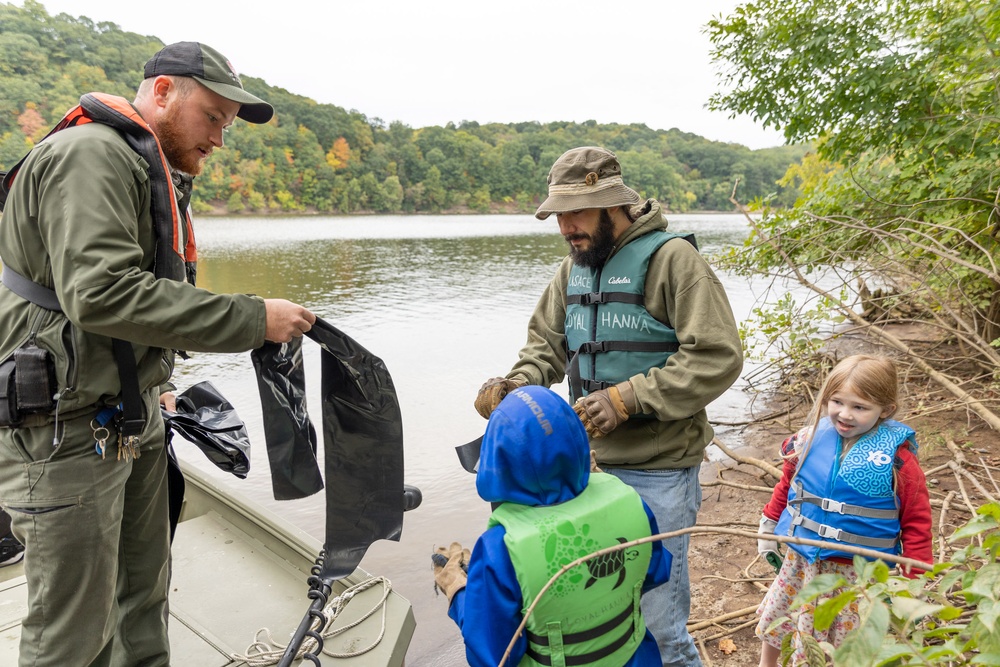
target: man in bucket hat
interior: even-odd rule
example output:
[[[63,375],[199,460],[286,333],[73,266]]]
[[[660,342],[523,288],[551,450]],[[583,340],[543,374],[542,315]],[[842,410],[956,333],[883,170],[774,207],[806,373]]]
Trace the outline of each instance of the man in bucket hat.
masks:
[[[544,292],[529,322],[529,337],[511,371],[503,378],[492,378],[483,385],[475,401],[476,410],[486,418],[509,391],[528,384],[550,386],[567,378],[574,408],[585,425],[599,467],[633,487],[652,510],[662,533],[694,525],[701,498],[698,474],[703,452],[714,435],[704,408],[733,384],[742,369],[742,348],[735,320],[723,286],[697,250],[692,236],[668,233],[660,202],[644,198],[624,184],[620,163],[613,152],[593,146],[568,150],[551,166],[548,195],[535,213],[540,220],[554,214],[571,251]],[[670,581],[642,597],[642,612],[658,644],[664,665],[690,666],[702,664],[686,625],[691,603],[687,566],[688,536],[666,539],[665,546],[674,557]]]
[[[166,453],[159,401],[167,401],[175,350],[241,353],[269,341],[286,342],[310,329],[316,316],[291,301],[240,294],[217,294],[194,287],[194,241],[187,204],[192,180],[212,151],[223,146],[223,130],[239,117],[256,124],[270,120],[272,106],[245,91],[234,69],[220,53],[203,44],[185,42],[166,46],[148,61],[134,102],[101,93],[89,93],[4,179],[0,251],[3,269],[0,291],[0,504],[12,517],[14,535],[25,545],[24,567],[29,601],[21,630],[19,662],[22,667],[168,665],[167,608],[169,542]]]

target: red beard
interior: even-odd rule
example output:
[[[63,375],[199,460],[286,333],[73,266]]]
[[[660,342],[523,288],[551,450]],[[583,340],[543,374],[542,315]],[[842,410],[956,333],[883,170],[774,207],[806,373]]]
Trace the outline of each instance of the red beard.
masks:
[[[204,160],[193,148],[185,149],[182,145],[183,139],[178,116],[179,106],[168,106],[157,124],[155,133],[160,143],[161,148],[171,167],[192,176],[196,176],[202,172]]]

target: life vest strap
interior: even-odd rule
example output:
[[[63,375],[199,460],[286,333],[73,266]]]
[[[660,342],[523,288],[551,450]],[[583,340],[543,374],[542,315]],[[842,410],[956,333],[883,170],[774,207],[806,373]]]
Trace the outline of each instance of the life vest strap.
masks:
[[[625,633],[610,644],[600,649],[586,654],[576,655],[568,655],[563,653],[559,662],[568,667],[575,667],[596,662],[612,654],[627,643],[635,631],[635,624],[634,619]],[[541,654],[529,644],[525,652],[529,657],[540,664],[548,666],[555,666],[553,656]],[[567,638],[586,633],[576,633],[562,636],[563,640],[563,645],[568,644]],[[632,607],[626,610],[628,616],[632,614]],[[544,645],[549,643],[547,636]]]
[[[626,303],[643,306],[644,304],[644,295],[624,292],[593,292],[581,294],[571,294],[566,296],[566,301],[567,305],[589,305],[615,302]]]
[[[789,501],[788,505],[796,505],[807,503],[821,507],[825,511],[868,518],[887,519],[897,519],[899,515],[898,510],[893,509],[887,510],[869,508],[840,502],[812,494],[804,489],[800,482],[796,489],[796,498]]]
[[[580,354],[595,354],[613,351],[648,352],[668,352],[675,353],[680,349],[680,344],[676,342],[593,341],[581,343],[579,348],[573,352],[568,365],[567,375],[570,382],[571,394],[575,400],[583,396],[583,391],[586,387],[588,393],[594,390],[595,385],[598,390],[612,385],[613,383],[582,379],[580,372]]]
[[[626,620],[634,611],[632,607],[628,607],[621,612],[618,616],[595,627],[584,631],[562,635],[564,644],[569,644],[578,643],[594,639],[609,632]],[[549,646],[549,636],[534,633],[529,630],[525,630],[526,638],[531,642],[543,646]]]
[[[817,534],[824,539],[830,539],[841,542],[879,549],[893,549],[898,543],[898,538],[872,538],[855,534],[824,524],[819,523],[804,516],[795,509],[790,509],[793,516],[792,526],[801,526]]]
[[[5,263],[0,276],[0,282],[16,295],[47,310],[58,312],[63,312],[55,291],[40,284],[34,282],[18,273]]]
[[[111,338],[121,387],[123,419],[117,424],[121,435],[128,437],[140,435],[145,425],[142,411],[138,380],[138,376],[133,348],[130,343],[116,338]],[[0,278],[0,282],[16,295],[47,310],[58,312],[63,312],[55,291],[31,280],[23,276],[4,263]]]

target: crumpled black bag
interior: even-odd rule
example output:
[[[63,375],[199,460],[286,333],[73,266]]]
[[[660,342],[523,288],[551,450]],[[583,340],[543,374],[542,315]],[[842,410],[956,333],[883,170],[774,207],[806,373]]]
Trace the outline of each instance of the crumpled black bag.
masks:
[[[306,335],[321,346],[321,383],[326,491],[326,523],[325,556],[319,576],[325,580],[341,579],[353,572],[375,539],[400,540],[404,507],[402,419],[392,379],[382,360],[324,320],[318,319]],[[305,491],[313,487],[302,482],[320,476],[315,458],[315,434],[305,409],[305,387],[300,338],[286,344],[268,344],[252,353],[264,410],[265,433],[276,499],[279,489]],[[275,481],[275,470],[283,476]]]
[[[249,437],[244,423],[232,405],[210,381],[204,381],[193,385],[176,396],[176,410],[172,412],[161,407],[161,413],[167,427],[198,447],[217,467],[244,480],[247,476],[250,464],[249,456],[250,444]]]

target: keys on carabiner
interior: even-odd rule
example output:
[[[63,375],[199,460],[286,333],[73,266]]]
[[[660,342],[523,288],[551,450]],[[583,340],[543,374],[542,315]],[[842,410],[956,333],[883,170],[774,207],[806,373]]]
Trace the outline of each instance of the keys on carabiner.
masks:
[[[130,459],[134,460],[140,457],[140,439],[136,436],[122,436],[119,431],[118,440],[118,460],[123,460],[127,463]]]
[[[106,443],[110,435],[109,430],[105,427],[98,424],[96,420],[92,420],[90,424],[92,429],[95,441],[95,449],[96,453],[100,454],[102,459],[105,459],[106,449]]]

